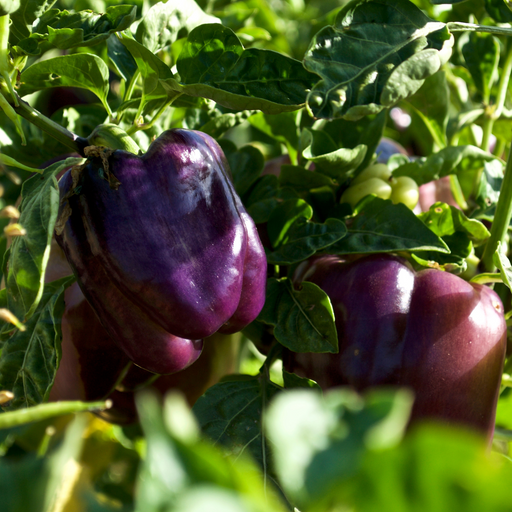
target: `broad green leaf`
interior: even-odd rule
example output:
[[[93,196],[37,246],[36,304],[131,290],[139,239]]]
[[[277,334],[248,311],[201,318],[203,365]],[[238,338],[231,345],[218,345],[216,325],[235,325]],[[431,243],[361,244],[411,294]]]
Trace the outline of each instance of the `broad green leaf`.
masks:
[[[275,115],[268,115],[261,112],[249,117],[248,122],[253,126],[272,138],[286,146],[288,154],[292,163],[296,162],[298,141],[299,141],[297,123],[297,113],[283,113]]]
[[[316,75],[306,71],[300,62],[276,52],[255,48],[245,49],[235,33],[228,28],[218,24],[207,24],[196,28],[190,33],[177,61],[177,67],[185,94],[207,97],[226,107],[237,110],[255,109],[270,114],[277,114],[281,112],[296,110],[305,103],[307,91],[317,79]]]
[[[302,199],[292,199],[282,203],[273,210],[268,222],[267,230],[271,244],[277,250],[267,253],[267,259],[270,264],[283,265],[288,265],[305,260],[319,250],[324,249],[342,238],[347,232],[347,228],[341,220],[330,218],[322,224],[310,221],[313,215],[313,209]]]
[[[264,426],[273,445],[276,471],[286,492],[302,510],[333,510],[333,505],[343,505],[331,499],[342,489],[346,489],[347,480],[357,473],[365,453],[382,450],[396,445],[402,438],[407,424],[412,403],[412,396],[405,390],[375,390],[362,397],[348,389],[331,390],[323,396],[317,390],[293,389],[277,396],[273,401],[265,418]]]
[[[275,492],[267,482],[268,476],[263,474],[246,454],[240,453],[236,456],[232,455],[233,450],[229,448],[225,449],[220,442],[215,446],[207,439],[199,439],[195,436],[177,434],[176,427],[181,423],[191,424],[196,421],[188,408],[177,411],[175,397],[169,395],[165,398],[163,411],[156,396],[148,392],[142,392],[135,398],[147,447],[145,455],[141,463],[135,496],[135,509],[147,512],[159,512],[163,510],[181,511],[186,512],[208,510],[219,510],[247,512],[281,512],[285,510]],[[211,502],[204,505],[204,489],[222,490],[229,498],[222,500],[215,491]],[[243,503],[245,508],[227,508],[233,503],[230,498],[234,498],[237,504]],[[254,422],[247,421],[246,425],[254,429]],[[172,416],[180,413],[182,422]],[[244,432],[235,430],[236,434],[246,435],[248,430]],[[238,416],[240,420],[246,415],[242,414]],[[250,418],[251,407],[247,411]]]
[[[257,180],[246,198],[243,199],[249,214],[257,224],[267,222],[272,212],[282,201],[290,199],[297,198],[298,194],[292,189],[288,187],[280,188],[277,177],[273,175],[266,175],[261,177]]]
[[[221,382],[209,388],[203,396],[198,399],[193,408],[203,433],[207,435],[215,443],[224,446],[231,455],[238,456],[245,452],[251,455],[260,465],[266,473],[269,471],[270,449],[262,432],[261,422],[270,401],[281,389],[275,384],[261,377],[240,376],[234,376],[225,382]]]
[[[485,0],[485,8],[487,12],[493,19],[499,23],[508,23],[512,22],[512,13],[505,0]]]
[[[369,165],[370,161],[374,158],[374,154],[382,137],[387,117],[387,111],[383,111],[374,116],[366,116],[356,121],[350,121],[343,119],[336,119],[326,123],[322,130],[328,134],[339,148],[348,148],[353,149],[362,144],[367,145],[367,151],[358,169],[362,170]]]
[[[347,220],[348,233],[344,238],[329,247],[329,253],[336,254],[348,254],[408,251],[431,251],[448,253],[449,249],[444,242],[421,222],[412,211],[402,204],[394,204],[390,201],[373,196],[369,196],[359,204],[357,214],[352,218]]]
[[[17,331],[3,346],[0,358],[0,389],[11,390],[16,397],[9,404],[9,409],[15,409],[32,406],[41,403],[47,399],[54,380],[60,358],[61,329],[60,321],[64,308],[63,294],[66,287],[74,281],[74,277],[67,277],[46,285],[37,309],[26,323],[26,332]]]
[[[430,19],[408,0],[361,0],[347,4],[339,14],[334,25],[323,29],[315,35],[304,60],[305,68],[323,77],[308,94],[307,108],[315,118],[343,118],[355,120],[370,114],[375,114],[414,94],[421,86],[426,78],[436,73],[449,58],[453,44],[453,38],[444,24]]]
[[[499,242],[497,251],[493,256],[493,261],[496,266],[499,270],[504,284],[512,291],[512,265],[508,257],[503,251],[501,247],[501,242]]]
[[[278,178],[280,186],[284,187],[288,186],[293,188],[299,193],[308,191],[312,189],[323,187],[329,187],[333,188],[337,185],[332,179],[325,175],[307,170],[303,167],[284,164],[281,168],[280,174]]]
[[[321,391],[320,387],[315,381],[305,378],[299,376],[294,373],[290,373],[283,369],[283,380],[285,389],[302,388],[311,389],[315,389]]]
[[[49,259],[51,242],[59,206],[59,191],[55,174],[83,160],[75,158],[70,158],[49,166],[42,175],[36,175],[25,182],[22,191],[21,215],[19,222],[27,231],[26,235],[15,238],[10,248],[10,256],[8,264],[8,272],[6,280],[7,288],[8,307],[18,318],[27,320],[34,312],[43,293],[45,269]]]
[[[304,260],[314,255],[317,251],[324,250],[329,250],[330,246],[343,238],[347,233],[347,228],[343,222],[334,218],[329,218],[323,223],[319,223],[307,221],[300,219],[293,224],[287,234],[287,238],[285,242],[273,252],[267,252],[267,259],[268,263],[278,265],[290,265]]]
[[[274,327],[274,337],[283,345],[294,352],[306,352],[335,353],[339,350],[332,306],[328,296],[315,284],[308,282],[303,282],[299,289],[295,289],[291,281],[287,278],[278,279],[272,278],[267,281],[267,298],[258,320]]]
[[[107,41],[107,46],[108,56],[120,77],[127,81],[131,80],[131,79],[137,70],[137,64],[125,45],[122,44],[119,38],[115,37],[109,37]]]
[[[226,144],[230,142],[221,140],[220,144],[226,156],[231,170],[236,191],[241,197],[249,189],[259,176],[264,166],[264,156],[257,148],[251,145],[246,145],[238,149],[232,144]]]
[[[486,242],[490,235],[489,231],[480,221],[466,217],[464,213],[459,209],[441,202],[438,202],[431,206],[428,212],[421,213],[417,216],[439,237],[453,234],[456,232],[463,232],[476,247]]]
[[[316,171],[337,180],[340,184],[346,179],[354,174],[355,170],[359,167],[365,158],[367,147],[365,144],[360,144],[353,148],[338,148],[332,139],[326,132],[317,130],[306,130],[305,133],[304,143],[306,146],[302,153],[303,157],[314,163],[316,167]]]
[[[470,72],[476,87],[481,96],[481,100],[484,105],[488,105],[490,101],[491,90],[498,77],[498,68],[500,56],[500,48],[498,39],[490,34],[485,34],[471,33],[465,38],[465,42],[462,46],[462,52],[467,67]]]
[[[32,30],[30,38],[40,43],[46,42],[59,49],[65,50],[81,46],[92,46],[100,43],[109,38],[110,34],[127,29],[135,21],[136,7],[128,5],[107,7],[104,14],[99,14],[88,11],[82,11],[74,13],[55,9],[51,9],[38,19]],[[32,42],[25,40],[18,41],[18,46],[24,48]]]
[[[147,11],[138,25],[135,37],[137,41],[153,52],[158,51],[175,42],[178,36],[183,29],[189,32],[197,26],[208,23],[220,23],[219,19],[204,12],[194,0],[168,0],[165,2],[160,2],[156,3]]]
[[[412,106],[429,131],[434,141],[439,148],[446,147],[446,131],[448,122],[449,106],[449,91],[445,73],[441,71],[427,78],[421,88],[412,96],[408,99],[408,103]]]
[[[383,503],[393,503],[393,510],[407,511],[418,510],[429,512],[448,512],[455,509],[470,512],[501,512],[511,510],[508,482],[512,476],[512,468],[508,459],[485,448],[484,439],[471,432],[448,425],[426,424],[411,430],[402,443],[396,448],[367,451],[362,458],[356,476],[344,486],[339,486],[326,496],[327,503],[342,502],[347,509],[368,512],[381,509]]]
[[[10,14],[12,23],[10,30],[10,35],[11,41],[17,42],[30,36],[31,31],[31,27],[35,20],[42,16],[46,11],[52,7],[56,0],[14,0],[14,4],[19,4],[20,8]],[[11,1],[9,0],[1,0],[8,3]]]
[[[107,96],[109,89],[109,69],[102,59],[92,54],[81,53],[66,55],[38,62],[27,68],[22,72],[20,80],[21,84],[19,91],[20,96],[24,96],[40,90],[57,87],[75,87],[87,89],[97,95],[109,114],[110,108],[107,101]]]
[[[473,247],[483,244],[489,238],[490,234],[487,229],[480,221],[467,218],[461,210],[441,202],[438,202],[431,206],[428,212],[421,213],[418,216],[430,230],[442,239],[450,249],[450,254],[442,254],[438,252],[431,252],[427,251],[415,256],[416,261],[425,266],[435,266],[439,265],[446,270],[453,270],[457,268],[464,270],[466,266],[465,260],[469,255]]]
[[[287,234],[294,223],[300,219],[308,220],[312,218],[313,212],[311,206],[301,199],[291,199],[281,204],[274,210],[270,216],[267,229],[270,241],[275,249],[287,241]]]
[[[504,165],[498,160],[493,160],[485,163],[484,162],[483,171],[480,176],[480,181],[475,196],[475,200],[481,210],[474,215],[492,220],[495,208],[498,201],[504,175]]]
[[[413,161],[399,167],[393,171],[393,176],[411,176],[420,185],[436,180],[449,174],[469,173],[483,167],[485,162],[499,161],[496,156],[484,151],[477,147],[467,145],[465,146],[449,146],[427,157],[421,157]]]

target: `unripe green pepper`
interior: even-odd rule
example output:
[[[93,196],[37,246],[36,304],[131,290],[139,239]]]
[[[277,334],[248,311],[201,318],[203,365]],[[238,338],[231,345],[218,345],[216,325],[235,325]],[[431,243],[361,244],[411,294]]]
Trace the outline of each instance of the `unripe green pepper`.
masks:
[[[376,163],[364,169],[351,183],[349,187],[343,193],[340,200],[341,203],[349,203],[353,208],[362,199],[368,195],[374,194],[383,199],[391,199],[394,204],[403,203],[412,210],[418,202],[419,196],[418,186],[413,179],[405,176],[394,178],[385,163]]]

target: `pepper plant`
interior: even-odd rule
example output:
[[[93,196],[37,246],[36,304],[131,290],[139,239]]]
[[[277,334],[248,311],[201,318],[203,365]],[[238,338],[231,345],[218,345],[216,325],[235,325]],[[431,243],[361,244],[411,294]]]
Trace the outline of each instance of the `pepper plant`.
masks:
[[[512,11],[505,0],[239,0],[136,0],[124,3],[112,0],[0,0],[0,249],[3,257],[0,305],[0,502],[6,511],[198,511],[219,509],[233,511],[438,510],[512,510],[510,450],[512,435],[511,361],[503,329],[495,336],[501,351],[489,366],[435,388],[445,404],[475,404],[474,411],[486,410],[485,435],[442,414],[412,422],[427,387],[474,357],[472,326],[492,318],[505,327],[512,308],[509,235],[512,213],[512,86]],[[417,375],[408,367],[406,380],[386,380],[387,387],[351,383],[354,339],[343,340],[343,310],[320,280],[292,277],[317,258],[351,262],[392,260],[417,280],[455,283],[452,289],[477,291],[492,304],[462,311],[459,299],[446,298],[441,316],[436,298],[422,316],[417,308],[406,340],[420,339],[432,352],[448,328],[455,352],[418,361]],[[294,373],[289,354],[308,364],[343,355],[349,361],[333,382],[347,385],[323,390],[324,370]],[[386,165],[384,198],[364,190],[363,172],[378,161]],[[346,286],[344,302],[375,299],[365,275]],[[444,183],[449,199],[434,197],[423,211],[413,204],[426,185]],[[183,362],[168,346],[169,336],[189,347]],[[367,356],[390,375],[377,349]],[[498,405],[480,407],[482,388]],[[358,197],[345,201],[346,191],[358,185]],[[419,285],[413,295],[419,304],[427,302]],[[401,145],[390,156],[382,141]],[[498,332],[494,323],[477,332]]]

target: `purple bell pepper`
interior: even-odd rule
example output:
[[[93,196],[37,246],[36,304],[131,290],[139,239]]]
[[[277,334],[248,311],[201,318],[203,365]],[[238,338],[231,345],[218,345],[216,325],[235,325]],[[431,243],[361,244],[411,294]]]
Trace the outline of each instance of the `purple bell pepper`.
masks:
[[[253,221],[246,212],[233,186],[227,161],[220,147],[212,137],[197,131],[176,129],[167,131],[154,141],[144,155],[138,156],[123,150],[93,152],[86,166],[68,171],[60,181],[61,205],[56,238],[72,267],[84,294],[105,327],[120,347],[134,363],[152,372],[164,374],[181,370],[198,358],[202,348],[201,339],[217,332],[236,333],[257,317],[265,300],[266,258]]]
[[[488,287],[468,282],[452,274],[434,269],[414,271],[406,260],[390,254],[376,254],[345,263],[338,256],[324,255],[313,258],[298,267],[295,277],[297,283],[306,280],[315,283],[327,293],[333,305],[339,343],[339,354],[303,354],[288,352],[285,356],[285,369],[317,381],[324,388],[347,384],[360,392],[372,386],[390,385],[411,387],[415,395],[411,421],[426,418],[435,418],[468,426],[482,432],[490,439],[492,435],[506,349],[506,326],[503,306],[497,294]]]

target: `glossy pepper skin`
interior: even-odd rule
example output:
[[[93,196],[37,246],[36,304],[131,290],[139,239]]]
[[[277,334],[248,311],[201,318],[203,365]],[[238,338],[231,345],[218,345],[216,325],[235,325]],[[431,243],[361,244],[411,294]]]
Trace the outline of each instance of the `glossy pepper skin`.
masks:
[[[318,256],[298,267],[295,277],[297,283],[306,280],[315,283],[327,293],[333,303],[339,342],[339,354],[285,354],[285,365],[288,370],[315,380],[324,388],[340,385],[350,385],[360,392],[371,386],[394,385],[410,387],[416,393],[411,422],[423,418],[435,418],[466,425],[482,432],[491,439],[506,347],[506,327],[502,303],[496,293],[487,287],[467,282],[453,274],[433,269],[415,272],[405,260],[393,255],[379,254],[345,262],[335,255]]]
[[[189,130],[171,130],[163,133],[141,157],[118,149],[108,156],[108,171],[104,159],[93,157],[77,178],[70,170],[59,182],[61,194],[61,217],[68,215],[62,231],[56,233],[56,239],[63,249],[82,289],[104,326],[131,360],[143,368],[156,373],[173,373],[191,364],[201,354],[201,339],[216,332],[231,333],[239,331],[257,316],[265,300],[266,258],[253,222],[245,210],[232,185],[229,168],[223,152],[214,139],[203,133]],[[121,184],[111,188],[108,175]]]

